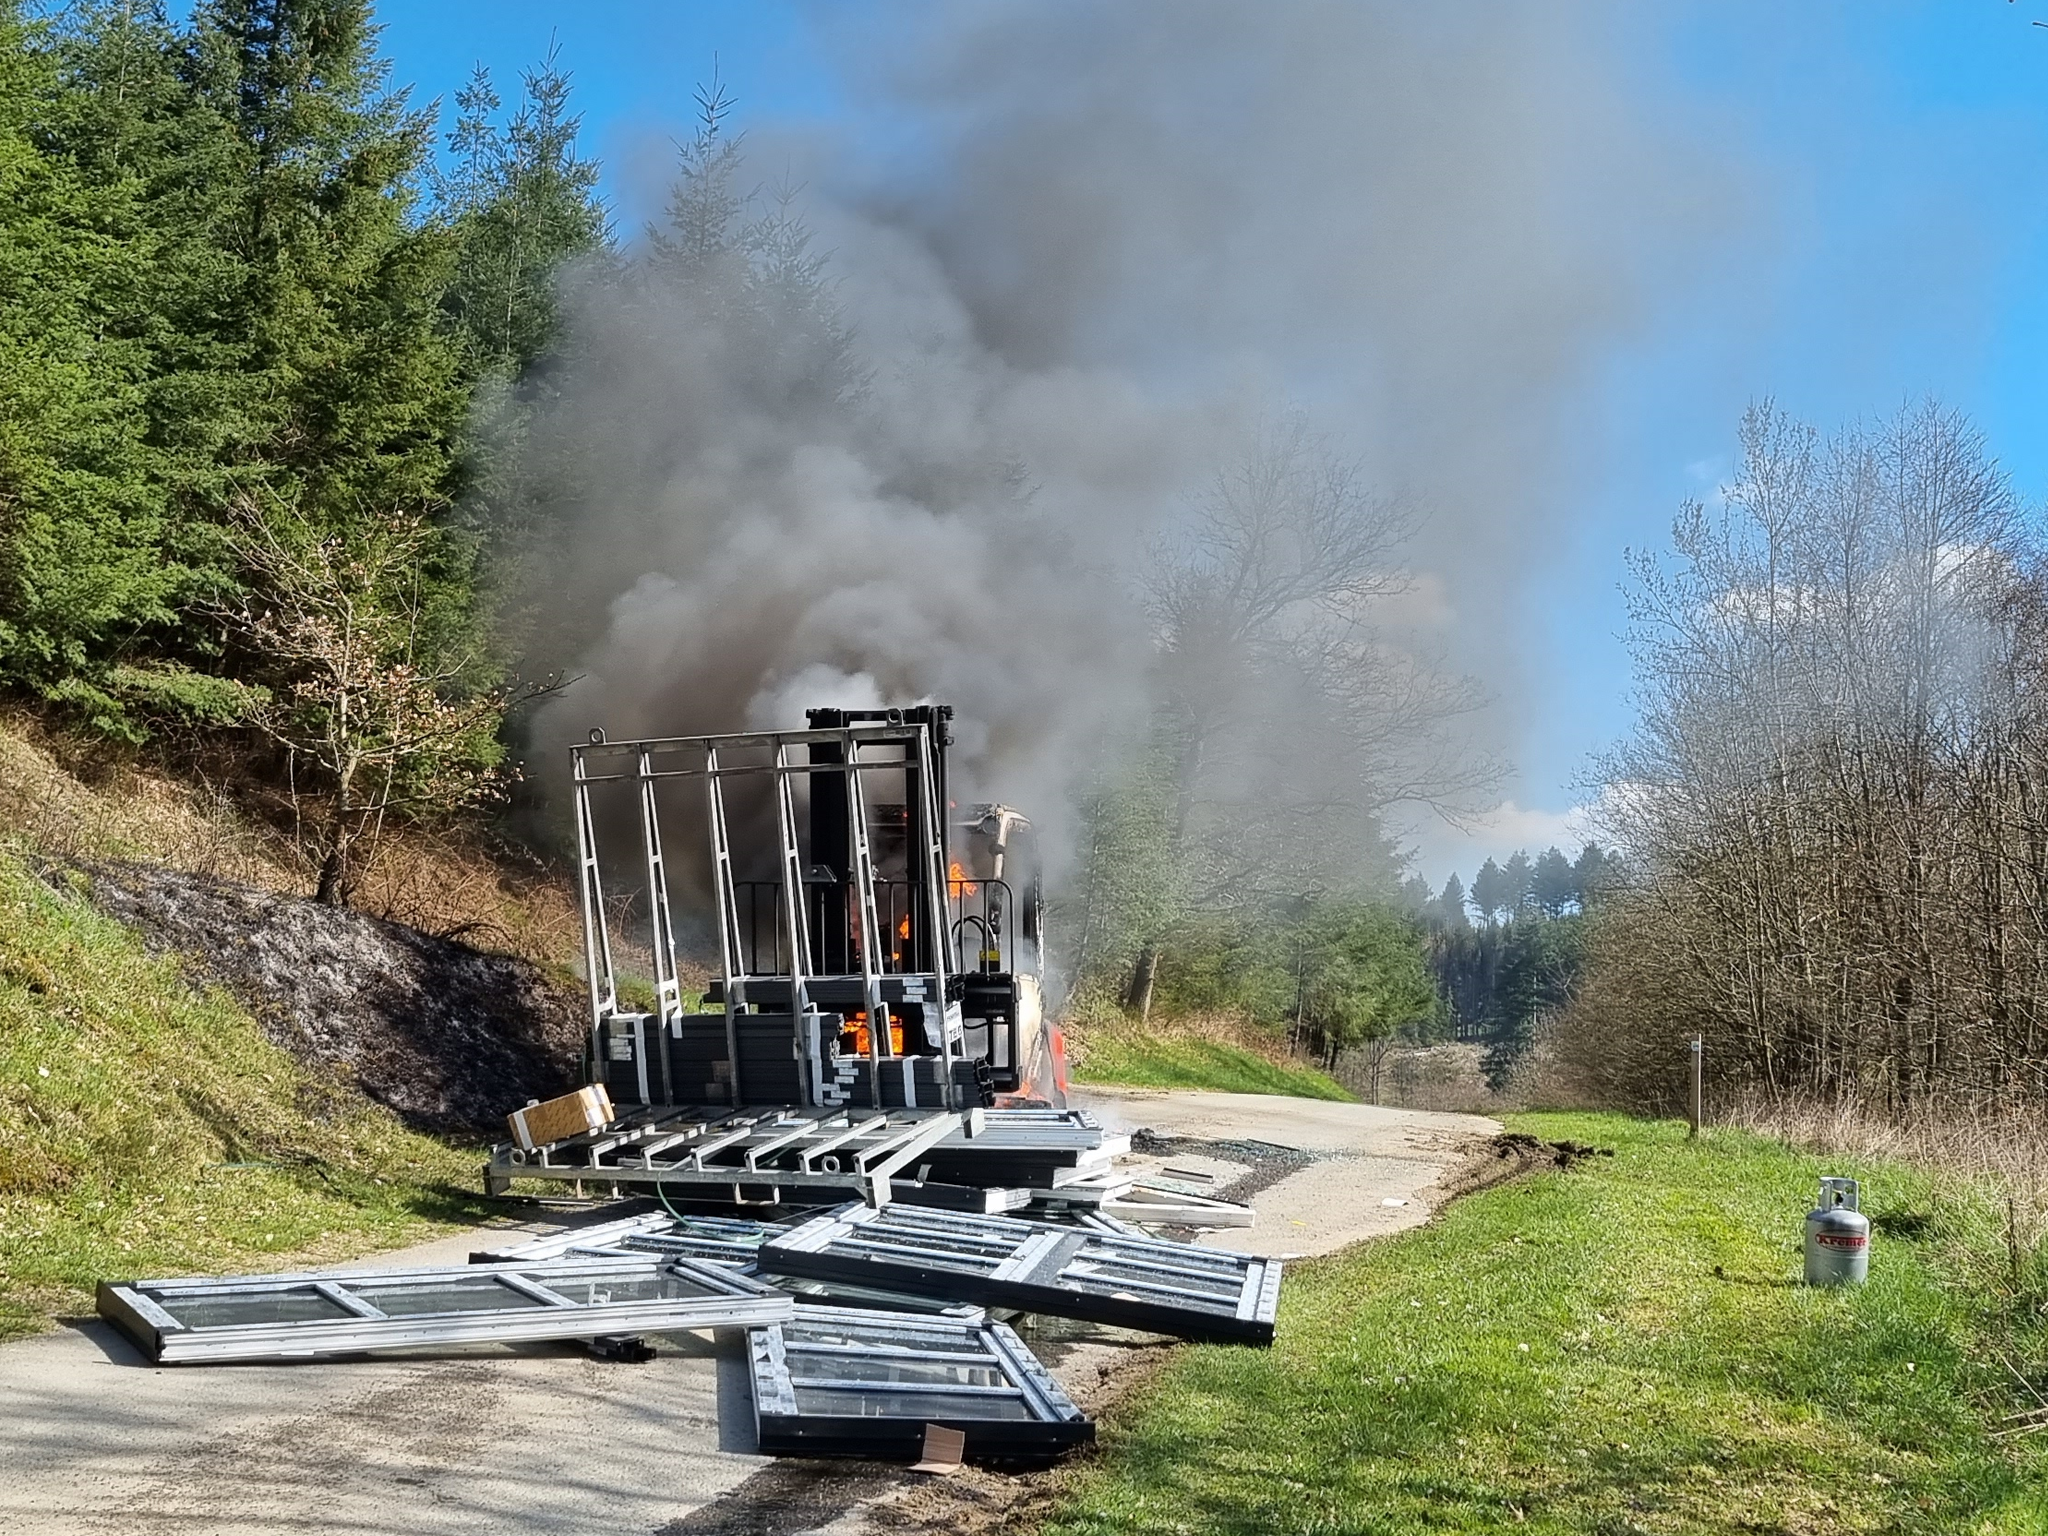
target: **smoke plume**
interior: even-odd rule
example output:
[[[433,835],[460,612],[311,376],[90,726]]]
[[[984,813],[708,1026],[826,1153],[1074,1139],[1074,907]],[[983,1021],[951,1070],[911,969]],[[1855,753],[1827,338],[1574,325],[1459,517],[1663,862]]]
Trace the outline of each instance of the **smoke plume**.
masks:
[[[1565,514],[1561,413],[1613,345],[1658,318],[1654,302],[1734,202],[1729,171],[1631,83],[1644,75],[1632,8],[1619,4],[1444,7],[1338,0],[1277,6],[1195,0],[1148,6],[1017,0],[1013,3],[898,7],[829,42],[846,64],[848,124],[832,139],[755,122],[726,182],[731,196],[800,182],[798,201],[708,210],[742,232],[728,250],[671,249],[567,284],[570,343],[529,427],[525,476],[538,520],[559,530],[538,595],[537,653],[582,677],[537,723],[539,758],[598,723],[617,737],[798,724],[805,704],[949,701],[961,710],[962,770],[973,792],[1023,800],[1045,817],[1106,735],[1144,706],[1151,650],[1143,595],[1157,542],[1282,402],[1298,404],[1380,485],[1425,511],[1409,553],[1417,580],[1382,612],[1483,676],[1501,701],[1479,746],[1506,741],[1519,691],[1512,634],[1524,585]]]

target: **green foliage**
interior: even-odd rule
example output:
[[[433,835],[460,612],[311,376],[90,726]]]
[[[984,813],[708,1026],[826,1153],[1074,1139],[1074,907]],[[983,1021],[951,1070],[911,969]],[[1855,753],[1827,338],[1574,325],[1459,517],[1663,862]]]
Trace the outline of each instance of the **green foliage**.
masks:
[[[50,21],[26,21],[19,0],[0,0],[0,685],[53,699],[105,734],[136,741],[160,718],[219,729],[249,717],[249,660],[223,637],[216,616],[253,579],[228,532],[238,505],[281,504],[329,534],[400,516],[431,525],[414,612],[429,650],[475,649],[490,617],[481,588],[486,541],[453,517],[464,483],[460,441],[479,379],[514,375],[541,355],[553,334],[549,270],[569,253],[603,243],[603,217],[590,196],[596,168],[576,157],[566,80],[551,60],[528,76],[526,102],[502,130],[479,121],[466,94],[467,175],[438,217],[420,200],[433,124],[388,85],[367,0],[210,0],[179,23],[150,0],[69,4]]]
[[[229,319],[243,355],[236,382],[247,433],[236,475],[337,525],[368,512],[436,508],[446,503],[455,434],[465,408],[456,350],[442,324],[441,299],[455,262],[449,233],[413,217],[432,124],[384,86],[388,68],[374,55],[368,0],[212,0],[196,14],[192,43],[197,93],[233,129],[239,170],[223,223],[239,268]]]
[[[1732,1132],[1686,1143],[1682,1127],[1606,1117],[1520,1116],[1515,1129],[1612,1147],[1617,1155],[1460,1200],[1425,1227],[1290,1271],[1272,1350],[1206,1346],[1185,1352],[1105,1426],[1103,1457],[1083,1469],[1046,1530],[1063,1533],[1405,1533],[1525,1531],[1561,1536],[1630,1532],[1880,1531],[2018,1536],[2048,1527],[2048,1441],[1990,1438],[2001,1414],[2032,1406],[1999,1358],[2038,1361],[2048,1344],[2041,1313],[2009,1310],[1980,1279],[2004,1262],[1991,1189],[1937,1205],[1926,1177],[1896,1164],[1862,1168],[1870,1204],[1921,1235],[1877,1238],[1867,1288],[1829,1293],[1797,1287],[1799,1224],[1823,1165],[1782,1145]]]
[[[1530,876],[1529,900],[1537,909],[1550,916],[1560,916],[1577,902],[1579,894],[1574,863],[1553,846],[1545,850],[1531,865]]]
[[[1603,901],[1619,874],[1618,860],[1595,843],[1588,843],[1574,861],[1552,846],[1533,860],[1520,850],[1503,867],[1489,857],[1475,878],[1469,900],[1482,919],[1476,927],[1469,919],[1462,882],[1453,873],[1439,897],[1410,904],[1428,929],[1428,960],[1451,1027],[1458,1037],[1486,1042],[1485,1071],[1495,1090],[1503,1088],[1533,1039],[1540,1019],[1565,1007],[1586,961],[1586,912]]]
[[[1078,868],[1067,893],[1053,907],[1054,932],[1072,935],[1071,968],[1076,975],[1115,987],[1145,943],[1183,917],[1178,872],[1172,850],[1173,781],[1171,764],[1163,752],[1145,750],[1143,744],[1120,743],[1104,755],[1113,766],[1102,769],[1082,802],[1083,831]]]
[[[1538,1019],[1565,1006],[1585,958],[1585,918],[1577,916],[1527,919],[1508,925],[1495,978],[1492,1019],[1484,1067],[1490,1083],[1499,1091],[1532,1041]]]
[[[1514,887],[1498,864],[1490,856],[1476,874],[1471,891],[1471,901],[1483,919],[1489,922],[1497,921],[1504,913],[1511,912],[1519,902],[1520,891]]]
[[[1322,1072],[1306,1067],[1279,1063],[1242,1046],[1188,1034],[1162,1034],[1112,1026],[1091,1029],[1087,1035],[1087,1049],[1074,1074],[1078,1082],[1148,1087],[1193,1089],[1349,1101],[1355,1096]]]
[[[554,276],[563,261],[598,250],[606,243],[608,221],[595,192],[599,167],[576,151],[580,119],[569,110],[569,81],[552,50],[545,61],[522,75],[522,100],[508,120],[495,119],[502,103],[482,65],[456,99],[458,118],[447,139],[453,168],[436,179],[439,211],[453,228],[458,254],[443,300],[471,354],[472,369],[513,378],[548,353],[559,333]]]
[[[185,573],[165,557],[166,509],[163,481],[147,443],[149,346],[142,335],[134,290],[147,279],[152,238],[124,239],[146,222],[147,187],[118,167],[106,176],[53,147],[81,118],[67,83],[61,37],[23,22],[19,3],[0,4],[0,675],[45,692],[90,669],[124,633],[169,619]]]
[[[422,1237],[479,1209],[469,1194],[475,1155],[406,1131],[348,1087],[300,1065],[266,1039],[256,1022],[222,994],[189,987],[174,960],[150,957],[130,931],[94,912],[79,894],[45,886],[12,855],[0,850],[0,1335],[35,1327],[48,1313],[88,1310],[93,1282],[111,1276],[283,1268],[282,1253],[324,1262]]]
[[[1299,1044],[1334,1060],[1336,1051],[1400,1032],[1419,1038],[1432,1034],[1440,1011],[1424,955],[1420,928],[1413,920],[1385,906],[1361,901],[1301,902],[1291,911],[1184,924],[1160,969],[1157,1006],[1168,1015],[1233,1014],[1288,1033]]]

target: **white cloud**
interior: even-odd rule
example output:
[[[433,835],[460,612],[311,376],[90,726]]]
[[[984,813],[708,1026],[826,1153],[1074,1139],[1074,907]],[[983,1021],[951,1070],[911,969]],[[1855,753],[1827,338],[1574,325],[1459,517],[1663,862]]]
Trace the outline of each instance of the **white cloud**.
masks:
[[[1416,852],[1411,868],[1440,890],[1447,875],[1455,870],[1468,888],[1475,873],[1488,857],[1502,863],[1519,848],[1534,856],[1552,845],[1573,858],[1594,835],[1589,806],[1577,805],[1559,811],[1525,806],[1507,800],[1461,829],[1435,817],[1411,829],[1407,840]]]

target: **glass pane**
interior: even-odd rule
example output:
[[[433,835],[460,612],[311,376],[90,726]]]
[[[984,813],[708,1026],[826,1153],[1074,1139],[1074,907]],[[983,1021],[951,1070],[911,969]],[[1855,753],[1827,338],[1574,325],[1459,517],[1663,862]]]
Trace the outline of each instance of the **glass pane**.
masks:
[[[631,1250],[705,1259],[715,1262],[745,1262],[752,1249],[760,1245],[753,1239],[725,1239],[696,1236],[636,1235],[624,1239],[618,1246]]]
[[[572,1279],[539,1271],[529,1277],[570,1301],[582,1305],[603,1305],[650,1301],[699,1298],[707,1294],[705,1287],[696,1282],[665,1271],[650,1271],[613,1276],[601,1276]]]
[[[206,1328],[277,1323],[326,1322],[349,1318],[352,1314],[338,1304],[309,1288],[206,1296],[181,1295],[169,1298],[151,1293],[150,1298],[188,1328]]]
[[[833,1345],[865,1350],[876,1345],[924,1350],[966,1351],[986,1353],[977,1331],[965,1328],[955,1331],[893,1329],[882,1323],[870,1323],[861,1318],[859,1309],[844,1309],[853,1320],[844,1328],[808,1321],[783,1325],[786,1345],[794,1352],[809,1344]]]
[[[986,1366],[872,1357],[823,1356],[804,1353],[799,1349],[788,1350],[789,1369],[794,1376],[861,1382],[947,1385],[1004,1386],[1009,1380],[993,1363]]]
[[[353,1284],[350,1290],[391,1317],[539,1308],[546,1304],[487,1277],[475,1279],[396,1285]]]
[[[1114,1264],[1086,1261],[1069,1266],[1059,1277],[1062,1282],[1093,1293],[1116,1290],[1122,1286],[1134,1283],[1148,1296],[1169,1300],[1172,1296],[1161,1296],[1161,1289],[1186,1299],[1187,1304],[1227,1303],[1234,1307],[1242,1289],[1242,1280],[1235,1276],[1224,1278],[1195,1277],[1162,1272],[1157,1269],[1135,1264]]]
[[[939,1419],[964,1420],[1028,1420],[1034,1417],[1022,1399],[1012,1397],[948,1396],[940,1392],[876,1392],[821,1391],[798,1387],[795,1392],[798,1413],[837,1417],[909,1418],[924,1421]]]

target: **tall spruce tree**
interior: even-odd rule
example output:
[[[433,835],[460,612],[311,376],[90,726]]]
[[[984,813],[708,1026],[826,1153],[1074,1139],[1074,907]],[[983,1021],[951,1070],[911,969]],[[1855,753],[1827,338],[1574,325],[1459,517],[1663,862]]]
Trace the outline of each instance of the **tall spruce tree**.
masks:
[[[147,277],[147,254],[132,237],[138,180],[130,174],[98,175],[63,150],[59,132],[68,113],[63,58],[52,30],[27,22],[17,0],[0,2],[0,676],[49,697],[75,699],[108,724],[119,718],[114,701],[99,686],[123,640],[139,628],[167,620],[184,574],[164,557],[164,499],[145,446],[147,349],[136,336],[135,300]]]
[[[1553,845],[1537,857],[1531,869],[1530,899],[1536,907],[1549,916],[1560,916],[1579,901],[1579,892],[1574,865]]]
[[[387,85],[367,0],[207,0],[195,17],[191,68],[202,93],[232,125],[243,172],[229,238],[246,274],[229,321],[247,341],[244,401],[252,430],[235,459],[242,485],[320,526],[343,529],[356,517],[436,510],[448,504],[455,440],[465,406],[457,348],[441,321],[441,299],[454,263],[450,233],[414,218],[432,124]]]
[[[458,117],[448,139],[452,168],[436,180],[441,210],[453,227],[458,254],[444,302],[466,341],[472,370],[512,378],[542,358],[557,338],[556,274],[565,261],[601,250],[609,239],[608,218],[596,191],[599,167],[577,152],[580,118],[569,110],[569,79],[555,50],[522,77],[522,100],[508,121],[498,123],[500,100],[481,64],[456,98]]]

